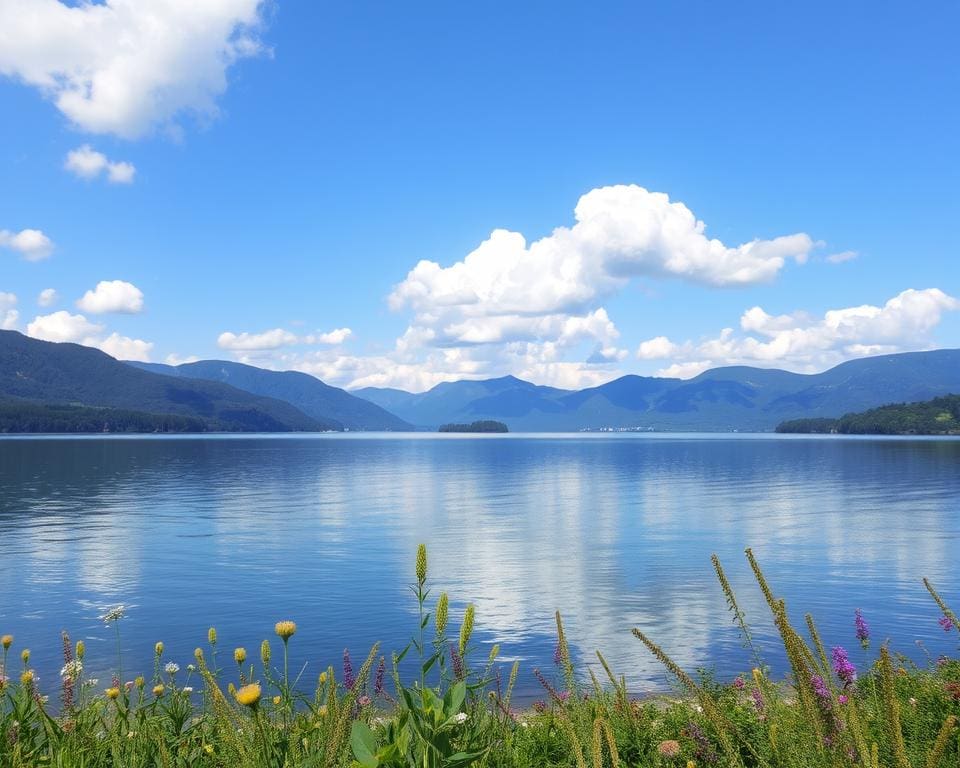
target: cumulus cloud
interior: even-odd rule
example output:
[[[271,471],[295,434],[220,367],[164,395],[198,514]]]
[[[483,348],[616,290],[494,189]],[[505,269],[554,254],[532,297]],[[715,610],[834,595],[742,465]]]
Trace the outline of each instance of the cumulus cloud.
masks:
[[[38,306],[45,308],[54,304],[60,298],[56,290],[52,288],[47,288],[40,292],[37,298],[37,302]]]
[[[331,331],[308,336],[305,338],[305,342],[311,344],[339,345],[343,343],[352,336],[352,329],[344,327],[336,329]]]
[[[734,328],[725,328],[714,338],[675,344],[662,336],[652,340],[673,360],[672,364],[658,371],[656,375],[689,377],[716,365],[757,365],[763,367],[780,367],[799,372],[816,372],[855,357],[926,349],[932,347],[931,334],[946,312],[960,310],[960,301],[936,288],[908,289],[891,298],[881,306],[865,305],[830,310],[818,317],[802,312],[773,316],[760,307],[749,308],[741,317],[739,334]]]
[[[0,72],[41,90],[72,123],[91,133],[108,133],[130,139],[142,136],[156,126],[172,126],[179,115],[190,112],[209,118],[217,113],[216,100],[227,88],[227,68],[240,59],[265,52],[255,33],[260,21],[261,0],[219,0],[210,3],[193,0],[109,0],[68,5],[57,0],[0,2]]]
[[[19,317],[19,312],[15,309],[18,299],[16,295],[12,293],[0,291],[0,330],[12,330],[16,328]]]
[[[243,333],[237,334],[230,332],[221,333],[217,341],[218,346],[223,349],[234,351],[258,351],[278,349],[282,347],[296,345],[300,339],[294,334],[284,329],[277,328],[261,333]]]
[[[47,315],[38,316],[27,325],[27,335],[34,338],[59,343],[75,343],[98,348],[110,355],[119,359],[138,360],[148,362],[153,343],[127,337],[114,332],[106,336],[103,335],[105,328],[102,324],[89,321],[85,316],[61,310]]]
[[[826,261],[833,264],[837,264],[853,260],[859,257],[858,251],[848,250],[828,255]]]
[[[638,359],[660,359],[669,357],[677,351],[678,347],[666,337],[659,336],[642,342],[639,346],[637,352]]]
[[[136,314],[143,310],[143,293],[131,283],[119,280],[100,281],[94,289],[88,291],[76,303],[77,307],[83,311],[95,314],[115,313]]]
[[[117,162],[111,161],[103,154],[92,149],[91,145],[83,145],[77,149],[70,151],[67,156],[64,165],[65,169],[82,178],[93,179],[105,174],[110,183],[129,184],[133,182],[136,171],[135,166],[128,162]]]
[[[0,229],[0,248],[5,248],[16,252],[23,258],[29,261],[37,261],[45,259],[52,254],[54,246],[49,237],[39,230],[33,229],[24,229],[18,232]]]

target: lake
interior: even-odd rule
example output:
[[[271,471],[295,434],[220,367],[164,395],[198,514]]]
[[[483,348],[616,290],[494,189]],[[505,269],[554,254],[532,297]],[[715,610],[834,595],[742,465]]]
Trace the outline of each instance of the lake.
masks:
[[[826,645],[844,644],[859,664],[865,659],[853,636],[854,609],[862,608],[877,641],[891,637],[894,648],[919,661],[957,648],[957,637],[938,627],[938,610],[920,582],[928,576],[955,610],[960,610],[960,440],[739,435],[614,434],[497,436],[340,434],[311,436],[65,437],[0,439],[0,632],[16,634],[16,650],[29,645],[45,692],[56,693],[61,629],[88,642],[88,668],[105,676],[115,657],[115,639],[97,616],[116,603],[128,606],[121,627],[125,671],[150,673],[154,642],[164,640],[167,659],[186,667],[210,626],[218,627],[223,667],[240,644],[256,659],[261,638],[271,637],[275,620],[296,620],[291,660],[311,684],[327,663],[337,667],[347,645],[357,666],[375,640],[399,650],[416,628],[416,603],[410,592],[416,545],[428,543],[433,599],[444,589],[451,595],[451,634],[456,634],[466,601],[476,603],[478,659],[499,642],[503,661],[522,660],[518,686],[525,700],[539,695],[533,668],[553,671],[554,610],[561,609],[576,661],[593,663],[598,647],[638,693],[667,688],[671,681],[629,631],[639,626],[687,668],[713,667],[724,680],[752,666],[714,577],[709,554],[718,553],[773,670],[785,670],[769,615],[742,553],[750,545],[799,626],[807,610],[816,617]]]

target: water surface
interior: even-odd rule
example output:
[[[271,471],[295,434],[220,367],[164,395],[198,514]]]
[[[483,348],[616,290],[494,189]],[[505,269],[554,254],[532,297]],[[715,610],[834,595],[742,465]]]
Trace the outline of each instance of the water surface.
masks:
[[[817,618],[825,643],[853,647],[853,610],[862,607],[877,640],[891,638],[896,648],[923,662],[922,642],[931,655],[956,650],[956,637],[944,634],[920,579],[927,575],[955,607],[960,605],[960,441],[945,439],[869,439],[777,436],[631,435],[538,436],[385,435],[0,438],[0,632],[16,634],[18,649],[29,644],[45,687],[52,687],[60,667],[59,631],[87,640],[92,666],[106,674],[115,653],[112,636],[96,616],[118,602],[129,606],[121,625],[125,670],[150,671],[153,642],[164,640],[168,658],[185,667],[212,624],[218,628],[224,663],[236,645],[255,652],[278,618],[298,621],[292,656],[311,680],[349,646],[356,662],[376,639],[399,650],[416,627],[415,604],[408,590],[417,542],[429,544],[431,584],[452,594],[454,634],[466,601],[476,602],[478,656],[499,641],[504,660],[522,659],[520,686],[527,697],[537,694],[533,668],[552,669],[554,610],[561,610],[578,661],[591,663],[598,647],[638,692],[668,686],[668,679],[628,630],[638,625],[686,667],[715,667],[726,679],[751,665],[714,578],[709,556],[718,553],[770,664],[783,671],[769,615],[741,553],[750,545],[799,624],[808,610]]]

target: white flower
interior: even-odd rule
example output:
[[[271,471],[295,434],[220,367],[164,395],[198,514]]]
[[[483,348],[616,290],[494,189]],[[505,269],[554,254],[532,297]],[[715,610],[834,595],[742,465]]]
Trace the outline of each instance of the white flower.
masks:
[[[454,718],[456,722],[461,724],[465,722],[468,718],[468,714],[464,712],[460,712]]]
[[[188,664],[186,669],[190,672],[195,672],[196,668],[194,664]]]
[[[183,692],[188,694],[193,692],[193,687],[187,686],[186,686],[181,689]]]
[[[180,669],[179,665],[173,662],[168,662],[164,668],[166,673],[173,675],[177,673]]]
[[[121,604],[109,610],[99,618],[107,624],[120,620],[124,617],[124,606]]]
[[[99,679],[95,678],[91,678],[84,681],[84,685],[89,686],[97,686],[99,682]]]
[[[82,674],[83,668],[82,662],[78,659],[76,659],[66,663],[59,673],[61,677],[72,682],[78,680]]]

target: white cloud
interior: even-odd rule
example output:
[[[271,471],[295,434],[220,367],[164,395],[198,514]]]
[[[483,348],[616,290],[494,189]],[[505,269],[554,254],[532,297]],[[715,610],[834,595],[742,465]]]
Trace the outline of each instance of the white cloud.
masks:
[[[37,304],[41,307],[45,308],[51,306],[60,298],[56,290],[52,288],[48,288],[41,291],[37,299]]]
[[[143,308],[143,293],[131,283],[119,280],[100,281],[93,290],[88,290],[81,299],[76,302],[77,307],[83,311],[93,314],[116,313],[135,314],[141,312]]]
[[[105,173],[108,180],[112,183],[128,184],[133,182],[136,171],[135,166],[131,163],[110,161],[105,155],[92,149],[91,145],[83,145],[77,149],[70,151],[67,156],[64,166],[69,171],[82,178],[93,179]]]
[[[669,357],[677,352],[678,347],[666,337],[659,336],[642,342],[639,346],[637,352],[638,359],[660,359]]]
[[[216,100],[227,88],[227,69],[236,61],[265,51],[255,35],[262,0],[109,0],[68,5],[57,0],[8,0],[0,3],[0,72],[41,90],[70,121],[91,133],[110,133],[127,139],[142,136],[156,126],[172,127],[178,115],[190,112],[208,118],[217,114]]]
[[[21,257],[29,261],[37,261],[47,258],[52,254],[54,246],[49,237],[39,230],[33,229],[24,229],[19,232],[13,232],[8,230],[0,229],[0,248],[6,248],[19,253]]]
[[[299,343],[299,338],[294,334],[284,329],[278,328],[261,333],[254,334],[248,333],[235,334],[231,332],[221,333],[217,341],[218,346],[223,349],[234,351],[258,351],[278,349],[285,346],[291,346]]]
[[[725,328],[714,338],[678,345],[666,339],[659,343],[665,350],[670,344],[672,364],[658,371],[657,375],[690,376],[716,365],[757,365],[763,367],[779,367],[800,372],[817,372],[854,357],[927,349],[932,346],[931,333],[940,322],[945,312],[960,310],[960,301],[935,288],[908,289],[888,300],[883,306],[863,305],[826,311],[820,318],[801,312],[785,315],[770,315],[760,307],[753,307],[741,315],[739,335],[733,328]]]
[[[66,311],[62,310],[51,314],[37,317],[27,326],[27,335],[39,339],[54,342],[65,342],[90,344],[105,327],[89,321],[82,315],[72,315]]]
[[[115,332],[106,338],[101,340],[95,345],[108,354],[120,360],[132,360],[150,362],[150,353],[154,345],[153,343],[122,336]]]
[[[858,258],[859,254],[857,251],[849,250],[842,252],[831,254],[826,257],[826,261],[833,264],[837,264],[849,261]]]
[[[189,363],[197,362],[200,358],[196,356],[181,357],[175,353],[171,353],[166,356],[165,361],[166,365],[176,366]]]
[[[19,318],[19,313],[15,308],[18,301],[18,297],[12,293],[0,291],[0,330],[14,330],[17,326]]]
[[[344,327],[327,332],[305,337],[305,343],[313,344],[313,343],[329,345],[339,345],[343,343],[352,336],[352,329]]]
[[[34,338],[59,343],[75,343],[98,348],[110,355],[119,359],[149,361],[153,343],[127,337],[114,332],[107,336],[103,336],[104,326],[90,321],[83,315],[73,315],[66,311],[62,310],[46,315],[37,316],[27,327],[27,335]]]

